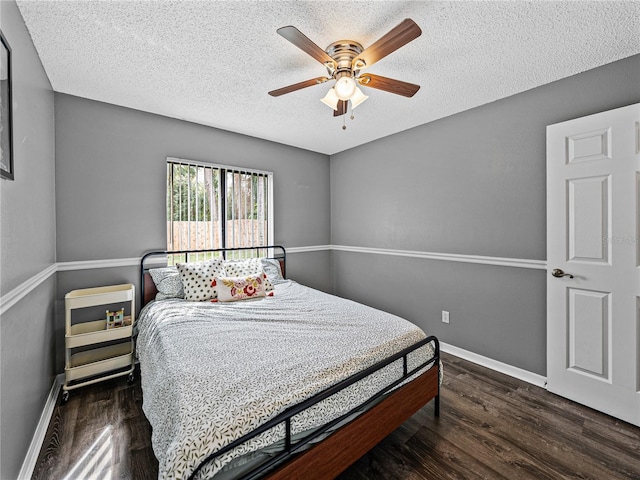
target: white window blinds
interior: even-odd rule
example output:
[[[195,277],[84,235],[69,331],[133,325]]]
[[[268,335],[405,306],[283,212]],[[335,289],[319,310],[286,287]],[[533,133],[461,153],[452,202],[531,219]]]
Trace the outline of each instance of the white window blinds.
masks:
[[[253,171],[218,165],[210,165],[169,158],[167,164],[167,249],[175,251],[259,246],[268,245],[272,238],[272,193],[273,173]]]

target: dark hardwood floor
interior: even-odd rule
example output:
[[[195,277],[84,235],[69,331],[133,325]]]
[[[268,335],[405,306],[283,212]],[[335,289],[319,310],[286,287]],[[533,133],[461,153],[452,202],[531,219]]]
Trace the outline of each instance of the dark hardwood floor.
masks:
[[[432,403],[426,406],[340,476],[339,480],[385,479],[429,480],[438,479],[640,479],[640,429],[547,392],[542,389],[449,355],[443,354],[445,373],[441,394],[440,418],[434,418]],[[67,404],[56,407],[33,477],[37,479],[122,479],[157,479],[158,466],[150,445],[151,429],[142,411],[142,395],[138,379],[131,387],[121,378],[73,391]]]

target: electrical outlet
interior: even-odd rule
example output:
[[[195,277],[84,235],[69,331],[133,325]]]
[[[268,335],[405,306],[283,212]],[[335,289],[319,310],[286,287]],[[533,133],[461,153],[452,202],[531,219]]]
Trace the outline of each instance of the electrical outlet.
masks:
[[[449,312],[443,310],[442,313],[442,322],[445,323],[450,323],[450,321]]]

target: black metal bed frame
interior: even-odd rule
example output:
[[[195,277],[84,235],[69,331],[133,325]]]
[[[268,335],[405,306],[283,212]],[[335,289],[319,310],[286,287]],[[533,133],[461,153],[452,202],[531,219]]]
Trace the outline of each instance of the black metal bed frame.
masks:
[[[239,478],[239,480],[254,480],[283,463],[312,442],[323,437],[338,424],[357,413],[363,413],[366,409],[416,374],[430,365],[434,368],[440,369],[440,348],[439,341],[434,335],[428,337],[401,351],[349,377],[305,400],[292,406],[252,431],[212,453],[199,463],[188,479],[193,480],[205,464],[243,444],[255,437],[283,423],[285,427],[284,451],[267,460]],[[382,389],[363,403],[317,429],[292,444],[291,419],[298,414],[402,358],[403,364],[403,376]],[[149,256],[183,254],[187,260],[189,254],[197,254],[219,252],[226,258],[226,252],[249,250],[258,250],[281,249],[281,254],[267,258],[281,259],[286,262],[286,250],[280,245],[260,247],[250,247],[189,251],[156,251],[145,254],[141,260],[141,288],[144,296],[145,262]],[[410,371],[408,369],[408,355],[427,344],[433,344],[433,356]],[[438,392],[434,398],[434,415],[439,416],[439,371],[438,373]]]

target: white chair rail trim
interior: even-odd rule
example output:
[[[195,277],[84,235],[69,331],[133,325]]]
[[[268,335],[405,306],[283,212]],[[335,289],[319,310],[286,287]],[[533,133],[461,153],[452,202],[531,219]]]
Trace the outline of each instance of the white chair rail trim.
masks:
[[[287,252],[292,254],[322,251],[337,251],[397,256],[434,260],[459,262],[520,268],[546,270],[548,263],[544,260],[539,260],[457,254],[404,250],[338,245],[316,245],[316,246],[287,247]],[[7,311],[56,272],[119,267],[133,267],[139,265],[141,257],[62,262],[54,263],[7,293],[0,297],[0,315]]]
[[[57,272],[57,264],[54,263],[5,294],[0,297],[0,316],[8,310],[53,275]]]
[[[407,250],[402,250],[379,248],[332,245],[330,250],[386,255],[399,256],[435,260],[459,262],[490,265],[522,268],[546,270],[547,266],[546,260],[521,259],[517,258],[484,256],[431,252]]]
[[[90,269],[107,268],[130,266],[139,266],[140,264],[141,257],[133,257],[131,258],[121,258],[113,259],[95,260],[79,261],[61,262],[57,263],[57,271],[69,271]]]

